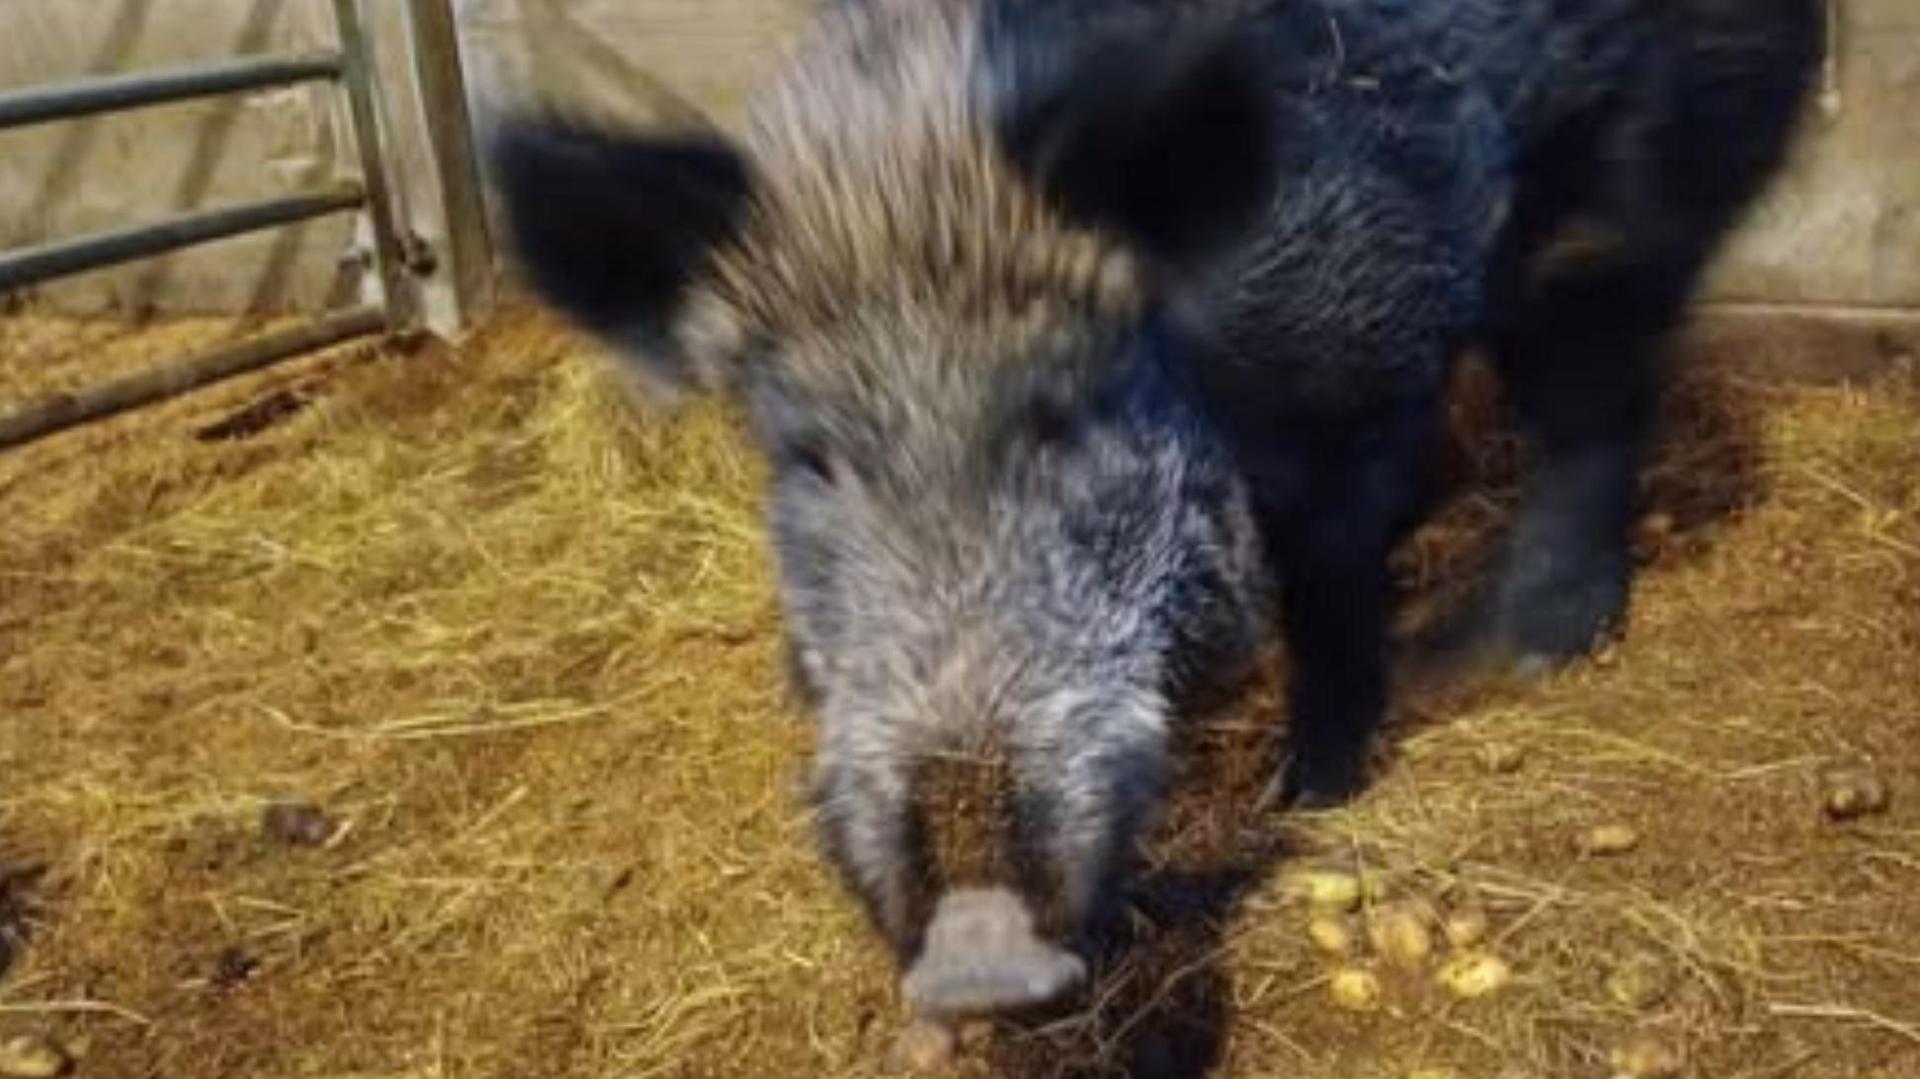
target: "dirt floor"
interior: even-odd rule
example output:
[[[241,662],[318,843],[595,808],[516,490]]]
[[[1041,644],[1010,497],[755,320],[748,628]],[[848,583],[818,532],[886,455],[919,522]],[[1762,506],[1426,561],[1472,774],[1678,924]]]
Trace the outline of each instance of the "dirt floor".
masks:
[[[866,1076],[883,1073],[900,1016],[882,955],[815,855],[797,790],[811,734],[781,683],[777,616],[756,515],[758,467],[722,411],[699,405],[672,419],[637,415],[591,350],[542,319],[515,313],[458,350],[353,348],[4,454],[0,474],[0,1053],[54,1048],[84,1077],[434,1077]],[[1296,1076],[1305,1079],[1499,1079],[1676,1074],[1724,1079],[1920,1077],[1920,383],[1896,364],[1858,384],[1784,384],[1720,355],[1680,395],[1641,538],[1648,565],[1628,638],[1596,661],[1528,686],[1427,688],[1403,695],[1376,786],[1353,808],[1312,817],[1260,813],[1261,749],[1279,718],[1272,687],[1193,733],[1180,795],[1136,900],[1140,946],[1080,1013],[970,1038],[963,1074]],[[139,332],[18,318],[0,324],[4,368],[115,370],[225,329],[199,324]],[[1483,440],[1461,455],[1478,482],[1406,552],[1409,590],[1445,594],[1504,507],[1505,447]],[[1339,923],[1362,942],[1340,960],[1309,941],[1305,867],[1358,875],[1367,912]],[[1420,955],[1426,905],[1471,939],[1473,912],[1486,914],[1485,939]],[[1869,804],[1837,821],[1822,802],[1846,782]],[[1360,924],[1397,926],[1377,950]]]

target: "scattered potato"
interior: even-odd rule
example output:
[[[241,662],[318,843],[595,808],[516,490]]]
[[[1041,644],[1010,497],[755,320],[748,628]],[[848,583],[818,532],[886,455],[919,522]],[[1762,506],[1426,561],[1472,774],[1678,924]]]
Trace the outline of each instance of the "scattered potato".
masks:
[[[1355,967],[1344,967],[1334,972],[1329,979],[1329,994],[1336,1005],[1352,1011],[1372,1011],[1379,1007],[1383,991],[1378,977],[1370,971]]]
[[[1579,846],[1584,853],[1601,856],[1622,854],[1635,849],[1641,842],[1640,833],[1631,826],[1623,824],[1608,824],[1594,827],[1581,836]]]
[[[1828,816],[1837,821],[1850,820],[1884,811],[1888,803],[1888,794],[1885,784],[1873,773],[1863,770],[1834,771],[1825,777],[1823,803]]]
[[[893,1047],[893,1057],[897,1067],[914,1072],[927,1072],[937,1070],[953,1062],[958,1041],[958,1034],[952,1025],[929,1017],[920,1017],[910,1022],[898,1036]]]
[[[71,1058],[61,1047],[45,1039],[21,1034],[0,1044],[0,1077],[7,1079],[50,1079],[67,1074],[72,1064]]]
[[[1351,954],[1353,946],[1353,935],[1345,919],[1325,914],[1318,914],[1309,920],[1307,927],[1307,936],[1317,949],[1332,956],[1343,957]]]
[[[1630,958],[1616,966],[1607,976],[1606,985],[1609,995],[1622,1006],[1637,1010],[1653,1007],[1665,999],[1670,990],[1670,978],[1666,967],[1658,958],[1648,955],[1638,955]]]
[[[1428,928],[1429,922],[1415,905],[1408,903],[1394,903],[1374,910],[1368,924],[1370,942],[1377,953],[1396,966],[1406,969],[1415,969],[1425,963],[1433,951],[1433,942]]]
[[[1525,764],[1525,752],[1523,748],[1512,743],[1493,742],[1482,746],[1479,753],[1480,762],[1487,771],[1497,774],[1510,774],[1518,771]]]
[[[1619,1079],[1668,1079],[1679,1074],[1683,1065],[1679,1052],[1671,1046],[1655,1037],[1643,1033],[1634,1036],[1613,1051],[1610,1062]]]
[[[1306,869],[1293,874],[1288,883],[1288,892],[1304,898],[1315,908],[1333,911],[1350,911],[1358,906],[1363,894],[1363,887],[1359,878],[1353,874],[1331,869]]]
[[[1438,974],[1438,980],[1455,996],[1462,999],[1474,999],[1495,992],[1511,980],[1512,972],[1510,966],[1500,957],[1487,953],[1470,953],[1458,956],[1443,965]]]

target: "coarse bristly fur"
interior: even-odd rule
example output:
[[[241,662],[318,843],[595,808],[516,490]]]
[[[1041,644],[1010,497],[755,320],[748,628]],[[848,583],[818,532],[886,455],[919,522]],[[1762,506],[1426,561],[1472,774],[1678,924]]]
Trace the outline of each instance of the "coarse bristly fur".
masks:
[[[774,468],[769,513],[796,676],[819,712],[818,815],[826,850],[937,1011],[965,1002],[1015,1006],[1058,991],[1061,949],[1085,950],[1165,783],[1168,728],[1189,692],[1233,682],[1261,644],[1275,584],[1293,665],[1291,799],[1333,802],[1354,792],[1384,702],[1386,555],[1426,508],[1450,363],[1469,341],[1491,346],[1536,457],[1504,564],[1458,636],[1467,647],[1533,665],[1573,657],[1619,623],[1627,597],[1626,522],[1660,348],[1706,259],[1781,158],[1821,34],[1814,0],[863,0],[829,7],[757,102],[748,136],[639,137],[538,118],[502,129],[494,152],[516,244],[539,291],[664,380],[736,394]],[[922,954],[943,895],[978,884],[1021,896],[967,907],[986,927],[972,956],[957,922]]]

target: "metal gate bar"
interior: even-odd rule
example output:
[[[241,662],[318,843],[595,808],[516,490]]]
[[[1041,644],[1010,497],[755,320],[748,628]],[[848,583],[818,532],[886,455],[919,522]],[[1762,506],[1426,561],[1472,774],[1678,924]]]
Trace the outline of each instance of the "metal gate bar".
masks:
[[[0,415],[0,448],[21,444],[64,429],[178,395],[186,391],[272,365],[280,360],[383,331],[387,325],[387,315],[376,306],[364,306],[331,313],[290,329],[271,332],[201,352],[166,367],[144,371],[77,392],[54,394]]]
[[[368,200],[358,184],[342,184],[330,190],[200,211],[133,228],[109,231],[0,253],[0,292],[75,273],[180,249],[185,247],[360,207]]]
[[[458,20],[450,0],[408,0],[409,27],[416,83],[445,226],[446,268],[458,319],[465,322],[490,302],[493,280],[492,247],[460,49]]]
[[[370,223],[383,302],[324,315],[310,323],[213,348],[166,367],[136,374],[85,390],[53,395],[0,414],[0,448],[18,444],[355,338],[404,329],[416,320],[418,303],[410,288],[385,161],[374,86],[373,54],[360,20],[359,0],[333,0],[340,46],[338,53],[251,57],[133,75],[106,76],[0,93],[0,129],[215,94],[321,79],[338,82],[345,95],[362,173],[360,182],[301,195],[200,211],[142,226],[97,233],[0,254],[0,292],[53,278],[354,208],[364,208]],[[451,11],[446,0],[415,0],[412,12],[420,26],[451,41]],[[427,88],[434,106],[443,108],[459,94],[457,66],[451,57],[435,56],[446,69],[429,73],[440,80]],[[453,208],[455,229],[475,252],[484,250],[484,231],[463,217],[476,215],[477,191]],[[435,153],[450,159],[472,149],[456,131],[436,133]],[[459,114],[437,117],[442,123],[465,127],[463,100]]]
[[[172,102],[198,97],[245,91],[306,81],[339,79],[342,71],[342,57],[330,54],[258,56],[141,73],[98,77],[0,92],[0,129]]]
[[[380,276],[389,329],[398,330],[412,321],[414,314],[413,298],[406,281],[407,268],[401,252],[390,183],[386,168],[373,85],[373,55],[360,21],[358,0],[333,0],[343,60],[342,78],[352,118],[352,126],[361,162],[368,217],[374,241],[376,270]]]

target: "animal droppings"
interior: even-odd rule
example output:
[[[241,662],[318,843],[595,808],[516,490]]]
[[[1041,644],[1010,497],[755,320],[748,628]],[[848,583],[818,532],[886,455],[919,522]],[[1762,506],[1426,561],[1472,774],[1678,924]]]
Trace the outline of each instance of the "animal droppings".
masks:
[[[1476,901],[1467,901],[1453,907],[1442,920],[1442,931],[1451,948],[1463,950],[1479,945],[1486,937],[1491,926],[1486,909]]]
[[[268,804],[262,811],[260,830],[270,840],[292,846],[322,846],[335,835],[336,824],[325,812],[315,805],[302,801],[277,801]]]
[[[1640,518],[1634,525],[1631,540],[1636,553],[1646,560],[1656,558],[1671,545],[1676,529],[1676,519],[1669,513],[1656,511]]]
[[[1479,752],[1479,758],[1482,765],[1488,772],[1495,774],[1509,774],[1519,771],[1525,762],[1525,750],[1520,746],[1510,743],[1495,742],[1484,745]]]
[[[1887,788],[1879,777],[1862,769],[1829,773],[1824,782],[1823,805],[1827,816],[1836,821],[1846,821],[1883,812],[1889,803]]]

